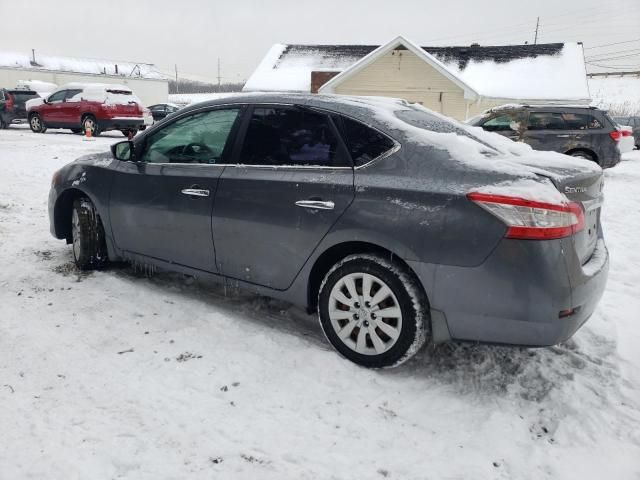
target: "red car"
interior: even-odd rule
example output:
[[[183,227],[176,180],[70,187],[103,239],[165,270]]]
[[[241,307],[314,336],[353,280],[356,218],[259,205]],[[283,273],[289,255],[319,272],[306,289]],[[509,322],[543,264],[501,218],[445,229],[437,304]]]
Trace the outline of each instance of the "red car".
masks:
[[[70,129],[75,133],[85,132],[89,129],[94,137],[104,131],[113,130],[120,130],[125,136],[132,137],[144,123],[142,103],[128,87],[122,85],[106,84],[87,84],[71,83],[63,86],[44,99],[35,99],[27,102],[28,120],[32,131],[36,133],[43,133],[49,128],[65,128]]]

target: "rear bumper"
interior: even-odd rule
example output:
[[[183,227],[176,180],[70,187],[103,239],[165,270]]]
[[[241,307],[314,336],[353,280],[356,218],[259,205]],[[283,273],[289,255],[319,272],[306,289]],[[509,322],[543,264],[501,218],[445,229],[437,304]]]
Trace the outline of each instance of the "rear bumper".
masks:
[[[503,240],[483,264],[476,267],[437,266],[434,271],[433,266],[412,262],[410,263],[426,287],[433,312],[432,317],[441,322],[433,327],[442,341],[447,335],[450,339],[529,346],[548,346],[563,342],[572,336],[592,314],[604,291],[608,274],[608,252],[603,240],[599,241],[593,256],[585,265],[581,265],[577,255],[572,254],[573,250],[570,238],[561,240],[533,241]],[[560,311],[575,309],[574,314],[561,318]]]
[[[110,119],[98,120],[100,127],[104,130],[136,129],[136,131],[139,127],[144,125],[144,119],[141,117],[115,117]]]

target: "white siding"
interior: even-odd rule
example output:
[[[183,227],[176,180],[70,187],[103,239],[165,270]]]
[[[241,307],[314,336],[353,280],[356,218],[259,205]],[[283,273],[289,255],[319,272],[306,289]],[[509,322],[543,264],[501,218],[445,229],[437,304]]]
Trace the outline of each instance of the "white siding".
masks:
[[[146,106],[154,104],[167,102],[168,96],[168,80],[143,79],[139,79],[132,77],[127,77],[99,75],[81,74],[65,72],[43,71],[37,71],[25,69],[13,68],[4,68],[0,67],[0,87],[10,88],[14,88],[19,80],[39,80],[54,83],[60,86],[67,83],[73,82],[96,83],[114,83],[126,85],[133,90],[143,103]]]
[[[430,65],[409,50],[395,50],[388,53],[345,80],[334,89],[336,94],[386,96],[402,98],[408,101],[420,103],[426,107],[462,121],[466,118],[466,108],[467,102],[464,98],[464,92],[461,88]]]

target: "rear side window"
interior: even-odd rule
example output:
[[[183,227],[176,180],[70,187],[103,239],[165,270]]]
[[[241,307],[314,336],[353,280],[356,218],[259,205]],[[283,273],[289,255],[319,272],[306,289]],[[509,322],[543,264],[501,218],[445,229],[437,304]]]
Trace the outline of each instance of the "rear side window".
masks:
[[[518,130],[518,125],[517,125],[515,116],[510,114],[504,114],[493,118],[485,122],[482,126],[484,130],[493,132]]]
[[[586,114],[566,113],[561,115],[565,122],[567,129],[572,130],[577,130],[596,129],[603,128],[601,123],[592,115]]]
[[[379,132],[357,121],[342,116],[343,128],[347,145],[355,166],[361,166],[367,163],[385,153],[394,147],[394,142],[390,138]]]
[[[249,165],[300,166],[323,166],[328,167],[349,166],[348,162],[338,149],[339,142],[328,117],[323,114],[300,109],[265,107],[257,107],[253,110],[245,137],[239,163]]]
[[[567,127],[562,114],[549,112],[531,112],[529,115],[528,126],[528,130],[565,130]]]

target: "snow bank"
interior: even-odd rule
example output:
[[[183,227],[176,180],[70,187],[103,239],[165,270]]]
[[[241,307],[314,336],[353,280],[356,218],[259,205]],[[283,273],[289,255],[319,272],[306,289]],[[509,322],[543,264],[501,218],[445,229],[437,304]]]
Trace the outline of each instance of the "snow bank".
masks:
[[[168,97],[168,101],[179,106],[184,106],[189,105],[193,103],[198,103],[204,101],[214,100],[226,98],[239,95],[237,92],[224,92],[220,93],[205,93],[183,94],[170,94]]]

